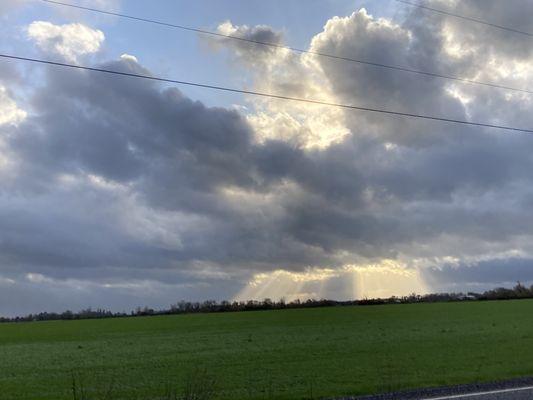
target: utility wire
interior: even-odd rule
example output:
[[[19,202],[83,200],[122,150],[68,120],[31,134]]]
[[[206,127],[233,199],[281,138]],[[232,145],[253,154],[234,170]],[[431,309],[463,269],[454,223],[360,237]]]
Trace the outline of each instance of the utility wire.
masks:
[[[61,2],[53,0],[40,0],[42,1],[51,4],[79,9],[92,12],[129,19],[192,32],[244,42],[266,46],[279,49],[283,49],[302,54],[309,54],[326,58],[351,62],[363,65],[416,74],[437,78],[452,80],[466,83],[519,92],[533,94],[533,90],[524,89],[493,83],[475,80],[444,74],[420,70],[399,66],[346,57],[292,47],[270,42],[266,42],[207,30],[155,20],[88,7]]]
[[[164,82],[210,89],[221,91],[230,92],[291,101],[328,106],[361,111],[430,120],[459,124],[520,132],[533,134],[533,129],[529,129],[500,125],[462,120],[450,118],[404,112],[360,106],[329,102],[267,93],[226,87],[172,79],[165,78],[142,74],[118,71],[114,70],[84,66],[46,60],[4,54],[0,53],[0,58],[16,60],[68,68],[123,76]]]
[[[457,18],[481,24],[502,30],[527,36],[533,37],[533,33],[528,32],[504,26],[493,23],[475,18],[457,14],[427,6],[423,4],[409,1],[405,0],[396,0],[397,2],[430,11]]]

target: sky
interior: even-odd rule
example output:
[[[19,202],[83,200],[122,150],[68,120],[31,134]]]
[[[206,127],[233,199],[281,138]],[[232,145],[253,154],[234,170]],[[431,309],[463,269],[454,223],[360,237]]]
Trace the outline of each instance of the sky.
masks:
[[[499,286],[533,283],[533,175],[533,137],[527,134],[271,99],[1,59],[0,64],[0,316],[92,307],[126,312],[138,306],[165,307],[180,300],[221,300],[330,298],[336,300],[447,291],[480,291]],[[0,53],[316,100],[533,129],[532,94],[390,70],[205,35],[58,6],[35,0],[3,0],[0,6]],[[139,0],[70,0],[76,4],[324,53],[530,90],[533,73],[533,43],[530,37],[420,9],[391,0],[362,1],[330,0],[219,0],[146,2]],[[533,33],[533,2],[520,0],[428,0],[429,6]]]

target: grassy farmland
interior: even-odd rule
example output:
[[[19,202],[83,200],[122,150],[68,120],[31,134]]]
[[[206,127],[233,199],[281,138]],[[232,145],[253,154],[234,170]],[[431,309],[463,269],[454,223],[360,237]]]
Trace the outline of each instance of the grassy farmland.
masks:
[[[156,399],[169,384],[179,389],[201,372],[217,379],[218,399],[305,399],[348,394],[359,394],[416,387],[492,380],[533,374],[533,300],[513,301],[394,305],[363,307],[349,307],[114,319],[6,324],[0,325],[0,399],[71,399],[72,373],[79,376],[94,399],[113,385],[115,399]]]

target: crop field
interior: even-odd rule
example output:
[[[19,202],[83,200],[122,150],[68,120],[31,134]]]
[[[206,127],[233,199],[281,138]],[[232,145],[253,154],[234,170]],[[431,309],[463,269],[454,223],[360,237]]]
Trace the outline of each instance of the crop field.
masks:
[[[533,300],[341,307],[328,308],[127,318],[117,319],[0,324],[0,399],[39,399],[58,400],[73,399],[73,379],[78,390],[83,386],[83,399],[168,399],[174,389],[178,396],[192,386],[214,386],[217,399],[315,399],[334,396],[364,394],[409,388],[493,380],[533,374]]]

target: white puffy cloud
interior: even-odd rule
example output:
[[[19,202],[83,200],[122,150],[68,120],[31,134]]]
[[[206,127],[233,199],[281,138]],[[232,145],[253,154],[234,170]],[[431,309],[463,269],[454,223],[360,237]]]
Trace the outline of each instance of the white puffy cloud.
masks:
[[[0,85],[0,126],[6,124],[11,124],[16,125],[23,121],[26,118],[27,114],[24,110],[20,109],[17,104],[9,95],[9,93],[6,87]]]
[[[34,21],[28,26],[27,31],[28,37],[33,40],[44,51],[58,54],[67,60],[75,63],[81,56],[98,52],[105,38],[104,32],[94,29],[79,23],[60,25],[56,25],[46,21]]]
[[[296,97],[311,98],[324,101],[335,101],[329,82],[311,56],[301,56],[281,47],[273,47],[225,38],[208,38],[209,42],[215,44],[214,49],[230,48],[236,68],[240,68],[244,65],[248,73],[252,75],[254,89],[266,93],[274,93]],[[249,98],[249,101],[256,105],[254,113],[247,113],[248,122],[254,127],[256,140],[263,142],[267,140],[282,140],[306,148],[324,148],[343,139],[349,132],[343,124],[344,118],[342,111],[323,106],[277,100],[266,98]],[[260,42],[283,46],[283,35],[268,26],[262,25],[251,27],[245,25],[239,26],[233,25],[229,20],[218,26],[218,32]]]
[[[130,54],[125,53],[120,56],[120,57],[122,60],[131,61],[137,63],[138,61],[138,60],[134,55],[130,55]]]

